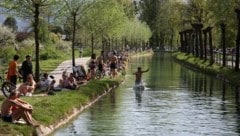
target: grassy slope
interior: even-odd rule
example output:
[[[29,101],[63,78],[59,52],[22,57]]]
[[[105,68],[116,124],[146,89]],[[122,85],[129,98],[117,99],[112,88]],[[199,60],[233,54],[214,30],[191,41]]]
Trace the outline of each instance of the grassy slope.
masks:
[[[73,91],[65,91],[59,92],[55,95],[51,96],[27,97],[23,97],[23,99],[30,103],[34,107],[33,116],[39,123],[47,126],[58,122],[72,112],[74,108],[80,108],[81,106],[86,104],[99,95],[103,93],[106,89],[111,87],[115,85],[119,85],[123,79],[123,76],[119,76],[113,80],[108,78],[107,78],[100,80],[95,80],[90,82],[86,85],[85,86],[81,86],[79,90]],[[25,135],[29,135],[33,134],[34,130],[33,128],[25,125],[19,125],[8,123],[1,121],[0,122],[0,134],[6,135],[7,134],[16,135],[20,134]],[[0,99],[1,101],[5,98],[1,97]]]
[[[57,95],[44,97],[41,96],[37,97],[23,97],[23,100],[27,101],[34,107],[33,116],[40,124],[47,125],[53,124],[59,122],[63,118],[67,116],[74,108],[78,108],[87,103],[93,99],[100,94],[102,94],[106,89],[116,85],[120,84],[124,77],[122,75],[118,75],[114,80],[107,78],[101,80],[97,80],[90,82],[86,85],[80,87],[80,90],[74,91],[66,91],[58,92]],[[24,125],[18,125],[4,122],[0,119],[0,135],[8,135],[6,134],[13,135],[30,135],[34,133],[34,128]],[[46,71],[51,71],[57,67],[62,61],[66,59],[66,58],[57,59],[44,61],[40,62],[41,67],[41,71],[48,72]],[[151,55],[154,53],[150,51],[146,53],[146,52],[130,54],[129,56],[133,56],[137,55],[138,56]],[[2,96],[0,96],[0,105],[5,98]]]
[[[186,65],[188,67],[196,69],[208,74],[211,74],[216,76],[219,75],[224,78],[231,83],[235,85],[240,85],[240,72],[234,70],[230,68],[219,66],[221,65],[213,64],[211,65],[209,61],[205,61],[195,57],[191,55],[187,55],[186,53],[177,52],[173,54],[173,57],[181,63]]]

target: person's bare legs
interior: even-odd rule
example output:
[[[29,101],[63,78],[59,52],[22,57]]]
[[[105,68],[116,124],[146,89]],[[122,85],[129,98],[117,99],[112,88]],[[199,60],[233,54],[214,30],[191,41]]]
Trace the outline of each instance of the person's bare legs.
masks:
[[[117,74],[116,73],[116,69],[113,69],[113,77],[114,79]]]
[[[36,124],[33,118],[32,117],[32,113],[31,115],[32,111],[31,110],[27,110],[22,108],[19,108],[15,110],[12,114],[13,121],[14,121],[20,118],[20,117],[23,118],[24,121],[29,125],[36,126]]]

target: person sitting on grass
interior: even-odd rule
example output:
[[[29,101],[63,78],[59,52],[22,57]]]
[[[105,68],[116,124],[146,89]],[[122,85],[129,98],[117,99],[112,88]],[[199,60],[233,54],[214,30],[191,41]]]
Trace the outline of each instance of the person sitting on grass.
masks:
[[[86,71],[83,65],[78,65],[80,66],[76,66],[74,69],[75,77],[77,84],[80,84],[78,85],[82,84],[86,84],[87,82],[86,78],[87,74],[86,76]]]
[[[68,78],[68,84],[65,88],[73,90],[77,89],[79,87],[77,83],[73,73],[70,73],[69,77]]]
[[[70,73],[69,77],[67,73],[65,70],[62,74],[62,79],[59,80],[59,86],[62,88],[70,89],[71,90],[75,90],[78,86],[74,77],[74,74],[72,73]]]
[[[25,121],[27,125],[30,125],[35,127],[39,126],[33,118],[32,115],[33,107],[28,103],[24,101],[19,98],[19,92],[16,90],[12,90],[12,91],[7,99],[4,100],[1,107],[1,114],[2,120],[8,122],[17,123],[21,118]]]
[[[54,95],[54,92],[52,92],[57,90],[60,91],[61,90],[57,88],[57,89],[54,87],[54,85],[56,81],[55,81],[53,76],[49,76],[48,73],[44,73],[43,76],[43,77],[38,84],[39,88],[40,86],[41,91],[47,92],[49,95]]]
[[[62,77],[59,81],[59,85],[61,88],[65,88],[63,87],[67,86],[68,82],[68,75],[67,71],[63,71],[62,76]]]
[[[87,82],[88,81],[92,80],[92,76],[91,69],[88,69],[86,77]]]
[[[34,93],[36,87],[36,83],[33,78],[33,75],[32,74],[28,74],[26,81],[19,86],[18,90],[20,93],[20,95],[28,96],[32,96],[32,93]]]

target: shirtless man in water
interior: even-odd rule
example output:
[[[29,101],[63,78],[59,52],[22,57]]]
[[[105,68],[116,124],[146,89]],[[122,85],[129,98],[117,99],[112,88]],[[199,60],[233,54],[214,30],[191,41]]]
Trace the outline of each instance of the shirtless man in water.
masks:
[[[18,98],[19,94],[19,92],[15,90],[13,90],[8,98],[3,101],[1,108],[1,116],[3,121],[10,122],[15,122],[19,120],[21,118],[29,125],[36,127],[38,126],[35,122],[33,118],[32,117],[32,111],[33,109],[31,105]]]
[[[112,53],[114,54],[110,57],[109,62],[110,60],[110,78],[114,78],[117,74],[116,72],[117,66],[117,60],[118,60],[115,52]]]
[[[149,71],[149,67],[147,70],[143,71],[142,71],[141,67],[138,67],[137,71],[134,73],[132,74],[136,75],[135,84],[136,85],[138,85],[142,83],[142,73],[148,72]]]

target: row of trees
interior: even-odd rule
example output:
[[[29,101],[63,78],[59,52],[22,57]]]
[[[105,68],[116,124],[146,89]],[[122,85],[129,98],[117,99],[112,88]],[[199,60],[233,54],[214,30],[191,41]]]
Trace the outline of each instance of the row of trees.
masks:
[[[237,21],[236,14],[234,10],[239,7],[240,0],[153,0],[69,0],[1,0],[0,5],[4,10],[2,10],[6,15],[30,20],[33,29],[35,42],[36,76],[38,79],[39,71],[39,44],[48,41],[49,37],[49,32],[53,32],[67,35],[72,44],[72,65],[75,65],[75,56],[74,52],[76,45],[87,46],[91,47],[93,53],[95,48],[100,48],[104,50],[111,50],[115,48],[123,49],[127,44],[131,46],[139,45],[144,46],[150,38],[150,46],[164,48],[164,46],[177,47],[180,45],[180,39],[179,32],[190,29],[192,29],[192,24],[199,23],[203,24],[202,30],[212,26],[212,37],[213,47],[218,48],[222,45],[221,34],[221,26],[225,26],[226,39],[225,41],[227,47],[234,47],[237,35]]]
[[[158,46],[162,47],[168,45],[179,45],[180,41],[179,32],[189,29],[192,29],[192,24],[199,23],[203,24],[203,29],[209,27],[213,27],[212,32],[213,46],[217,48],[221,47],[221,24],[224,23],[226,27],[226,47],[234,47],[237,35],[237,19],[235,9],[240,7],[240,0],[146,0],[135,0],[136,5],[140,20],[146,21],[150,28],[153,34],[151,38],[151,45]]]
[[[46,42],[50,31],[52,31],[67,35],[72,43],[72,65],[75,66],[75,53],[74,55],[75,48],[78,43],[87,45],[91,45],[93,53],[95,48],[99,47],[105,50],[110,50],[114,47],[123,48],[128,44],[131,46],[136,45],[142,45],[148,41],[151,36],[151,32],[148,26],[144,22],[140,22],[135,16],[135,8],[131,0],[13,0],[1,0],[0,5],[3,9],[3,13],[9,16],[30,20],[33,29],[35,42],[35,57],[36,61],[35,66],[35,74],[36,80],[39,80],[40,70],[39,60],[40,44]]]

